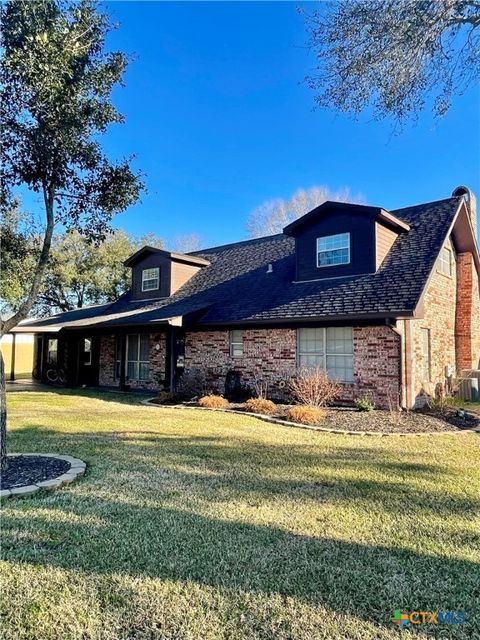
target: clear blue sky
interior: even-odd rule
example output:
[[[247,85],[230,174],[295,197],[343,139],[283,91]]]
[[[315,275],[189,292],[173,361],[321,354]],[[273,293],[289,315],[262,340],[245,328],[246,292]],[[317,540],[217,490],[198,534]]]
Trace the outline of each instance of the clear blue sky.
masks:
[[[125,125],[111,127],[103,143],[112,158],[136,153],[135,166],[145,172],[148,191],[141,202],[116,218],[115,225],[135,234],[154,232],[170,241],[177,234],[199,232],[208,246],[246,238],[245,221],[249,211],[267,199],[290,196],[296,189],[327,184],[333,191],[345,186],[362,193],[368,203],[393,208],[449,196],[455,185],[467,184],[480,196],[480,96],[478,88],[457,99],[447,116],[436,123],[428,113],[399,136],[394,136],[392,122],[373,122],[366,114],[358,123],[346,116],[327,111],[313,110],[313,94],[301,81],[314,65],[312,55],[306,48],[303,20],[296,10],[300,3],[280,2],[192,2],[106,2],[107,10],[120,27],[109,39],[109,45],[135,57],[125,75],[126,88],[115,90],[114,101],[127,120]]]

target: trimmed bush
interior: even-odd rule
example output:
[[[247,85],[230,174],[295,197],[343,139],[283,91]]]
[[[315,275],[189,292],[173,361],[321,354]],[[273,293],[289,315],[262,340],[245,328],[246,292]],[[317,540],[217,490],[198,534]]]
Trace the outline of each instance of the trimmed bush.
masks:
[[[160,404],[177,404],[181,401],[181,396],[175,392],[161,391],[154,400],[155,403]]]
[[[251,398],[245,402],[244,407],[247,412],[262,414],[272,414],[276,412],[276,405],[270,400],[263,398]]]
[[[366,396],[364,397],[360,397],[356,399],[355,398],[354,405],[358,411],[367,412],[373,411],[375,409],[375,405],[374,402],[367,397]]]
[[[339,383],[329,378],[327,372],[319,367],[314,368],[305,368],[297,370],[296,374],[291,378],[288,384],[288,390],[295,401],[299,404],[309,406],[321,407],[332,403],[340,393],[342,388]]]
[[[199,407],[212,408],[224,408],[228,407],[229,403],[226,399],[220,396],[215,395],[211,394],[212,395],[206,395],[200,398],[197,403]]]
[[[301,424],[314,425],[322,420],[324,413],[320,408],[314,406],[302,405],[290,407],[287,411],[287,420]]]

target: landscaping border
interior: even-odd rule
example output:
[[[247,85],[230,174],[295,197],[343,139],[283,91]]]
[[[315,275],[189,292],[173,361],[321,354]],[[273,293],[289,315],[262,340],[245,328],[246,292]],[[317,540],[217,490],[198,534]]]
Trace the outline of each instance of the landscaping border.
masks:
[[[363,436],[376,436],[380,437],[397,436],[405,437],[410,436],[416,437],[425,436],[458,435],[465,433],[480,433],[480,427],[447,431],[435,431],[414,433],[408,432],[389,432],[367,431],[344,430],[297,423],[270,416],[225,408],[211,408],[180,404],[172,405],[163,405],[153,402],[154,398],[151,398],[141,401],[142,405],[166,409],[210,411],[229,413],[256,418],[265,422],[293,428],[297,428],[337,434]],[[479,417],[466,411],[465,414],[472,417]]]
[[[86,463],[80,459],[66,455],[47,453],[25,453],[9,453],[6,457],[30,456],[56,458],[70,463],[70,469],[65,473],[55,478],[38,482],[38,483],[7,489],[0,490],[0,498],[6,498],[16,496],[29,496],[34,494],[41,490],[51,490],[72,482],[85,473],[86,467]]]

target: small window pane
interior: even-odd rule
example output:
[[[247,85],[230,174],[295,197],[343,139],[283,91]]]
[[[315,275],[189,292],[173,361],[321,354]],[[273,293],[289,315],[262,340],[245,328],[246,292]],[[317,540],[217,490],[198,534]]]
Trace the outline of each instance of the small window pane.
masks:
[[[353,356],[333,356],[327,355],[326,361],[327,363],[326,369],[330,378],[343,382],[349,382],[353,381]]]
[[[232,330],[230,333],[230,353],[232,357],[242,357],[244,352],[243,337],[243,330]]]
[[[140,362],[139,365],[139,379],[143,381],[145,381],[149,379],[150,369],[150,367],[148,362]]]
[[[142,334],[140,337],[140,349],[139,360],[142,361],[149,361],[149,335],[147,334]]]
[[[83,364],[87,365],[91,365],[92,360],[91,343],[91,339],[85,338],[83,342]]]
[[[138,359],[138,335],[128,335],[127,340],[127,360],[133,361]]]
[[[137,362],[132,362],[130,360],[127,364],[127,377],[132,380],[138,380],[138,371],[139,363]]]
[[[57,364],[58,360],[58,339],[50,339],[48,340],[48,344],[47,363],[50,364]]]

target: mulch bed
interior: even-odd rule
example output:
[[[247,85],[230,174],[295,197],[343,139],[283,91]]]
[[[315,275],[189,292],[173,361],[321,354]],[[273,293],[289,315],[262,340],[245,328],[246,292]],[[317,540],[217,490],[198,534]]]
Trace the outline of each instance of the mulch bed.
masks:
[[[1,472],[1,489],[11,489],[28,485],[32,485],[42,481],[56,478],[67,472],[71,466],[69,462],[57,458],[34,456],[22,456],[8,456],[8,462],[7,469]]]
[[[362,412],[350,407],[330,407],[325,409],[324,417],[316,426],[330,429],[348,431],[387,433],[432,433],[457,431],[480,428],[480,416],[472,417],[466,415],[462,417],[455,408],[448,408],[443,412],[423,411],[417,410],[411,411],[393,412],[377,409],[370,412]],[[290,405],[278,404],[276,413],[272,417],[287,420],[286,411]],[[244,404],[232,402],[226,410],[244,411]],[[197,406],[194,401],[181,403],[185,406]]]

